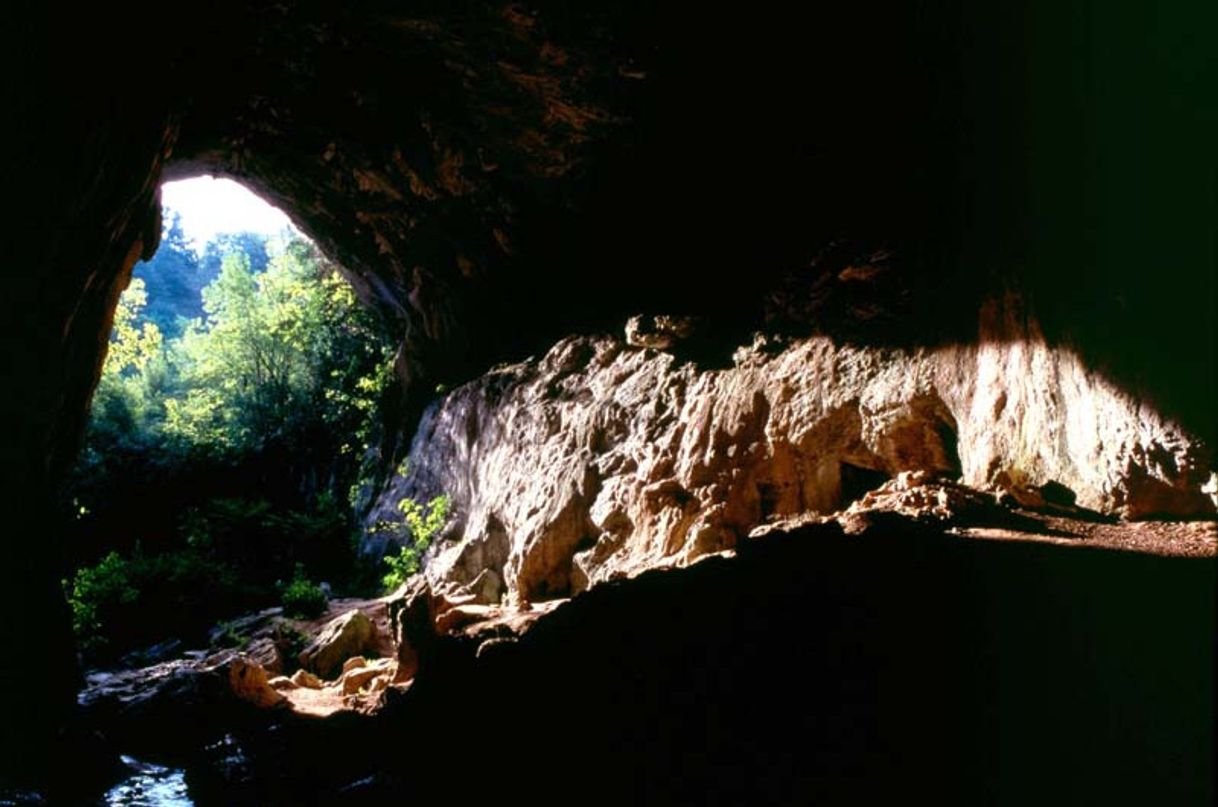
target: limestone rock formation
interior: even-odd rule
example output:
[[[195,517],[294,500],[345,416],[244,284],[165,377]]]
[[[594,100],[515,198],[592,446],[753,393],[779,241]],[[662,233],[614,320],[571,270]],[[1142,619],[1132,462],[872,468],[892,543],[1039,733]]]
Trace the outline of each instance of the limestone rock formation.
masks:
[[[977,344],[905,349],[850,346],[822,337],[776,343],[762,336],[736,353],[734,368],[708,371],[655,350],[633,349],[609,337],[572,337],[559,342],[543,358],[501,367],[451,393],[427,410],[413,444],[408,474],[391,483],[368,519],[390,518],[399,499],[450,495],[454,516],[431,554],[426,574],[439,591],[465,586],[466,594],[484,602],[502,599],[540,600],[577,593],[593,583],[656,567],[679,565],[728,548],[766,520],[837,511],[889,478],[906,471],[949,476],[975,487],[1040,488],[1094,510],[1133,519],[1157,514],[1191,516],[1214,512],[1202,488],[1211,474],[1207,450],[1198,440],[1091,371],[1067,348],[1049,346],[1035,325],[1012,314],[1013,301],[994,300],[983,311]],[[383,549],[370,540],[367,552]]]
[[[866,522],[864,518],[856,521],[851,517],[864,513],[894,513],[903,517],[924,521],[980,523],[1000,518],[1005,514],[995,497],[946,479],[937,479],[922,471],[904,471],[874,490],[869,491],[839,514],[837,519],[848,532],[852,532],[859,521]]]

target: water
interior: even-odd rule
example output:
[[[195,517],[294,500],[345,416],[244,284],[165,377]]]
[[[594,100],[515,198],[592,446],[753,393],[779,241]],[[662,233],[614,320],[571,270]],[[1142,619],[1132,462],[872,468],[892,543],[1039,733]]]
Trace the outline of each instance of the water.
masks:
[[[189,795],[183,770],[163,767],[142,762],[123,755],[122,761],[133,770],[132,774],[107,792],[103,803],[112,807],[193,807],[194,803]]]

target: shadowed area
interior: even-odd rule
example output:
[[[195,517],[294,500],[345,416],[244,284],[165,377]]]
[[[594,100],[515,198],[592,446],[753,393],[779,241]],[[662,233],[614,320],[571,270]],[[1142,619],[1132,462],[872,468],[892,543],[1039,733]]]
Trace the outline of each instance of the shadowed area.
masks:
[[[1212,656],[1214,573],[1213,559],[1169,558],[1038,544],[973,541],[892,519],[857,535],[843,535],[835,525],[811,526],[752,540],[733,558],[711,558],[688,568],[603,585],[542,617],[519,641],[485,645],[455,635],[429,648],[415,684],[373,718],[350,713],[325,721],[281,715],[213,724],[221,745],[164,745],[166,759],[193,763],[187,779],[198,803],[281,803],[323,797],[370,804],[397,794],[449,792],[481,798],[520,796],[546,803],[577,795],[592,802],[681,803],[869,803],[923,793],[947,803],[1208,803],[1213,794]]]

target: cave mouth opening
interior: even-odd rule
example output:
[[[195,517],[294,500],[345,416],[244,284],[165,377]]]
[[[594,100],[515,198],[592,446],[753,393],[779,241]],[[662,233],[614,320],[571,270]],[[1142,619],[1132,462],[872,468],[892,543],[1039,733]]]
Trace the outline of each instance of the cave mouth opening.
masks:
[[[71,526],[63,582],[85,668],[135,667],[166,660],[186,650],[232,647],[249,641],[237,627],[242,614],[280,606],[286,620],[275,647],[288,659],[303,641],[297,622],[324,614],[329,594],[378,594],[379,570],[359,565],[352,548],[356,493],[368,481],[370,448],[377,441],[381,403],[391,387],[394,340],[386,323],[359,301],[338,267],[286,215],[234,180],[204,176],[163,183],[163,234],[156,254],[133,269],[131,282],[120,298],[80,455],[60,496]]]

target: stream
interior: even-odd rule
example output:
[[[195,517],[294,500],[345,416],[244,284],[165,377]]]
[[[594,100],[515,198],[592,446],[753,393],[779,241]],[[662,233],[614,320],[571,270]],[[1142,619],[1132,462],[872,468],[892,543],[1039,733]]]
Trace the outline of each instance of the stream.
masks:
[[[194,803],[189,794],[183,770],[148,764],[124,755],[121,760],[132,769],[132,774],[106,792],[102,803],[110,807],[193,807]]]

